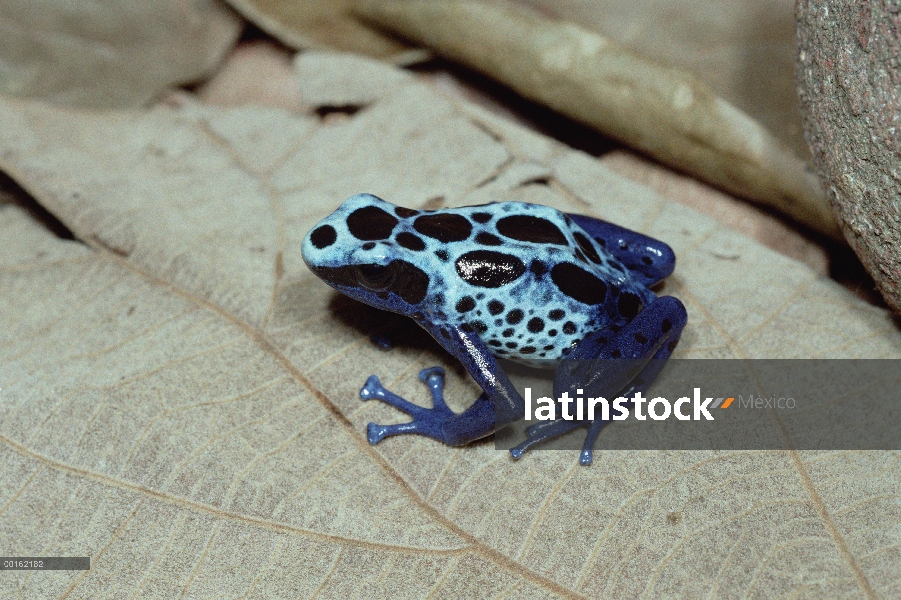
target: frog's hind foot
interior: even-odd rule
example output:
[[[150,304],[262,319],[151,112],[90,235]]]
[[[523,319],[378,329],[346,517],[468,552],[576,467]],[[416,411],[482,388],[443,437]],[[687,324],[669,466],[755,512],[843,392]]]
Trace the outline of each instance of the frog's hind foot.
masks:
[[[567,420],[561,418],[551,421],[544,421],[526,428],[527,439],[523,442],[510,450],[512,457],[517,460],[530,448],[542,442],[569,432],[578,427],[587,425],[585,421]],[[592,448],[602,428],[608,422],[597,419],[590,422],[588,430],[579,459],[580,464],[584,466],[591,465],[593,458]]]
[[[376,399],[384,402],[412,416],[413,422],[390,425],[368,424],[367,431],[369,444],[375,445],[385,437],[408,433],[413,433],[443,440],[443,425],[456,414],[447,407],[443,396],[444,380],[444,370],[438,366],[421,370],[419,377],[430,390],[433,402],[433,408],[429,409],[414,404],[398,396],[384,387],[376,375],[370,376],[360,392],[361,399],[365,401]]]
[[[515,459],[519,459],[527,450],[540,443],[547,440],[564,434],[578,427],[586,425],[584,421],[568,420],[560,418],[552,421],[544,421],[530,426],[526,428],[527,439],[523,442],[510,450],[511,456]]]

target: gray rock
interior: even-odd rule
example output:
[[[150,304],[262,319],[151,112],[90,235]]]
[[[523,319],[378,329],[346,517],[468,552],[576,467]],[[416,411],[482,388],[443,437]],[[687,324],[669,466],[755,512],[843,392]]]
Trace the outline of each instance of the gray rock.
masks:
[[[901,104],[901,1],[879,0],[851,3],[841,0],[799,0],[797,7],[799,46],[797,73],[805,131],[816,165],[827,186],[831,203],[848,241],[875,280],[887,302],[897,311],[901,311],[901,118],[898,111]]]

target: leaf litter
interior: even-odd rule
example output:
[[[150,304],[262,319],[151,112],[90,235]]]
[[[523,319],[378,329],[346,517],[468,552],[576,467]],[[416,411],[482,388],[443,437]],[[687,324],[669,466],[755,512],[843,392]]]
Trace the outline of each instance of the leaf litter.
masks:
[[[811,589],[830,596],[888,596],[897,586],[898,452],[634,452],[598,456],[597,468],[580,468],[569,452],[537,452],[516,464],[486,442],[457,450],[417,438],[393,439],[374,448],[365,443],[365,422],[401,420],[390,408],[360,403],[357,389],[371,371],[404,396],[425,399],[414,373],[437,362],[449,369],[448,394],[458,411],[476,397],[474,386],[445,353],[427,339],[385,353],[367,341],[383,316],[346,306],[304,269],[298,246],[308,228],[348,195],[366,190],[412,208],[436,201],[451,206],[514,198],[599,216],[662,238],[674,247],[680,262],[664,290],[686,302],[690,323],[679,349],[685,357],[897,357],[901,352],[897,326],[887,311],[863,303],[834,282],[610,171],[594,159],[458,99],[449,99],[413,78],[355,57],[312,53],[298,57],[299,87],[314,86],[323,64],[350,83],[357,71],[383,82],[358,112],[340,120],[264,107],[216,108],[186,100],[144,112],[97,114],[8,99],[0,100],[0,167],[86,244],[59,240],[11,205],[1,207],[0,282],[5,297],[0,322],[13,324],[0,333],[0,529],[21,554],[91,551],[93,571],[3,579],[5,591],[87,597],[113,588],[143,595],[303,596],[322,590],[337,596],[507,593],[519,596],[701,595],[721,593],[780,595]],[[22,259],[22,245],[40,250]]]

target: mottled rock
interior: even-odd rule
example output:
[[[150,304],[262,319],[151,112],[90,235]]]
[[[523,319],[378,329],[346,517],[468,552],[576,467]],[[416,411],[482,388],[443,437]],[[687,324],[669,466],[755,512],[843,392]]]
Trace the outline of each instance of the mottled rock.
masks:
[[[901,312],[901,155],[901,74],[899,56],[901,49],[901,1],[877,0],[851,4],[838,0],[800,0],[797,7],[799,43],[798,78],[806,133],[817,168],[827,185],[831,202],[848,241],[875,280],[887,302]]]

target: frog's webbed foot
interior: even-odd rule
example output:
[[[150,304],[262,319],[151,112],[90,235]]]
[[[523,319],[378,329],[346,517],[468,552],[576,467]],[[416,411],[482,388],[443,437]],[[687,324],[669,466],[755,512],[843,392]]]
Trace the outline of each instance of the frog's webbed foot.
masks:
[[[416,405],[398,396],[384,387],[376,375],[370,376],[360,392],[361,399],[365,401],[376,399],[384,402],[412,416],[413,422],[390,425],[381,425],[369,422],[367,429],[369,443],[374,445],[386,437],[399,434],[414,433],[428,436],[443,441],[444,437],[442,429],[446,422],[457,415],[447,407],[443,396],[444,380],[444,370],[438,366],[421,370],[419,377],[430,390],[434,407],[430,409]]]
[[[395,435],[412,433],[427,436],[453,446],[462,445],[489,434],[495,429],[495,409],[484,393],[463,413],[457,414],[446,405],[443,394],[445,380],[443,368],[437,366],[422,370],[419,374],[419,378],[430,390],[433,402],[433,409],[425,408],[412,403],[400,397],[383,387],[377,376],[370,376],[360,393],[360,397],[365,401],[376,399],[387,403],[412,416],[413,422],[390,425],[381,425],[370,422],[367,428],[368,440],[373,446],[386,437]]]
[[[588,430],[583,446],[579,461],[581,465],[586,466],[591,465],[593,458],[592,449],[595,441],[604,425],[609,422],[598,419],[590,422],[573,420],[567,420],[561,418],[551,421],[544,421],[526,428],[527,439],[523,442],[510,450],[512,457],[518,459],[533,446],[552,438],[562,435],[582,426],[589,425]]]

